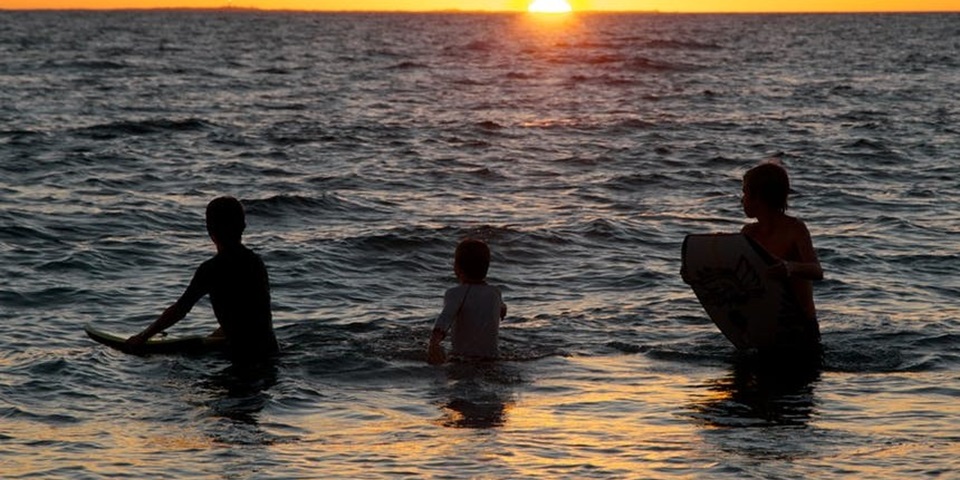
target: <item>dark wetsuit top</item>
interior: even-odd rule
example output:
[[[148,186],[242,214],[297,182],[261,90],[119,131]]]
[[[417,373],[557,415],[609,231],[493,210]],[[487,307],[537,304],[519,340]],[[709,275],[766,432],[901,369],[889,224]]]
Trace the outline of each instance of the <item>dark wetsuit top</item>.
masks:
[[[259,359],[279,353],[279,349],[272,325],[268,273],[260,257],[241,244],[223,248],[217,255],[201,264],[185,292],[175,304],[185,315],[202,296],[209,294],[214,313],[229,343],[229,352],[235,360]]]

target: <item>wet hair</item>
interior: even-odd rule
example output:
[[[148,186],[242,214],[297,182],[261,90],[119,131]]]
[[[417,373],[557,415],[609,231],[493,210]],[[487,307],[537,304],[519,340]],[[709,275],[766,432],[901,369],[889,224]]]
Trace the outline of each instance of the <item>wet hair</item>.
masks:
[[[490,250],[487,244],[481,240],[473,239],[465,239],[460,242],[456,249],[454,262],[464,276],[472,280],[482,280],[486,278],[489,267],[491,255]]]
[[[744,189],[750,196],[760,200],[764,204],[781,212],[787,211],[787,198],[790,191],[789,180],[786,170],[780,165],[768,162],[759,165],[748,170],[743,178]]]
[[[241,204],[236,198],[226,196],[216,198],[207,205],[206,212],[206,222],[208,231],[217,241],[227,243],[236,242],[240,242],[242,234],[246,226],[244,210]]]

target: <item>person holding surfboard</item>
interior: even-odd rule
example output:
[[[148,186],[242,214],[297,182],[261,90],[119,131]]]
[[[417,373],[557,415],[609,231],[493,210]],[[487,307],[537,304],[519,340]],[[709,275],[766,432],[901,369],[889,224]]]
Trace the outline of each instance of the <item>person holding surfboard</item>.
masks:
[[[795,294],[808,321],[806,338],[792,339],[798,344],[790,346],[819,350],[820,335],[813,295],[812,282],[823,278],[823,271],[813,246],[811,235],[803,221],[786,214],[790,184],[788,175],[784,167],[776,161],[767,161],[748,170],[743,177],[743,194],[741,202],[745,215],[757,221],[742,227],[741,233],[753,240],[779,260],[766,272],[773,278],[784,279]]]
[[[127,344],[134,347],[144,344],[147,340],[182,320],[201,297],[209,294],[212,307],[220,327],[212,335],[223,335],[227,341],[227,351],[235,361],[255,361],[264,359],[279,353],[279,347],[273,330],[268,275],[264,264],[260,257],[242,244],[242,234],[246,227],[244,210],[240,202],[232,197],[219,197],[209,202],[206,211],[206,224],[209,235],[217,250],[218,254],[199,265],[188,287],[178,300],[164,311],[154,322],[141,332],[127,339]]]
[[[461,359],[486,360],[498,358],[498,335],[500,321],[505,317],[507,308],[502,299],[500,289],[487,284],[485,280],[489,267],[491,254],[488,246],[484,241],[473,239],[465,239],[458,244],[455,252],[454,271],[461,284],[445,291],[443,309],[435,323],[429,343],[428,352],[428,363],[439,364],[447,360],[441,343],[448,331],[452,331],[452,355]]]

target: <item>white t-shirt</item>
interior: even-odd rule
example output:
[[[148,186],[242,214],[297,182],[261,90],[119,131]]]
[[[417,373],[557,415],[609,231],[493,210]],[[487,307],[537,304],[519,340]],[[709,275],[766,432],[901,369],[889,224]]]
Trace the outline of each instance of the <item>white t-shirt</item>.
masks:
[[[445,291],[443,309],[433,328],[451,332],[452,354],[456,356],[482,358],[496,358],[498,354],[498,335],[501,311],[504,306],[499,288],[482,283],[483,284],[462,284]]]

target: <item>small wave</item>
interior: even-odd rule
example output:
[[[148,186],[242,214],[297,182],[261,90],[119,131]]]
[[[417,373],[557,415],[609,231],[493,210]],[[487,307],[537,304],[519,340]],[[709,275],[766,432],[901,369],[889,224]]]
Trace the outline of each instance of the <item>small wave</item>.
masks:
[[[483,86],[488,85],[488,82],[472,78],[464,78],[462,77],[451,80],[451,84],[452,83],[456,85],[467,86]]]
[[[942,68],[949,67],[956,68],[960,63],[954,55],[949,55],[938,52],[930,51],[932,52],[909,52],[898,64],[907,67],[911,67],[911,73],[922,73],[927,72],[929,68]]]
[[[650,350],[650,348],[645,346],[637,345],[629,343],[617,341],[607,343],[607,347],[615,350],[620,352],[632,354],[644,353]]]
[[[889,152],[889,149],[880,141],[869,139],[865,139],[861,138],[856,140],[853,142],[846,145],[845,147],[851,149],[865,149],[880,152]]]
[[[494,121],[486,120],[488,121],[477,122],[476,127],[482,130],[488,131],[492,131],[499,130],[504,128],[504,126]]]
[[[260,74],[279,75],[288,75],[293,72],[289,69],[276,67],[272,67],[268,68],[260,69],[254,71],[254,73]]]
[[[960,334],[952,333],[942,333],[942,334],[923,337],[916,342],[916,345],[927,347],[951,347],[960,344]]]
[[[182,120],[159,119],[140,121],[125,121],[96,125],[75,130],[76,134],[99,140],[106,140],[129,136],[137,136],[198,131],[206,129],[210,124],[200,119],[190,118]]]
[[[34,422],[56,426],[56,425],[73,424],[79,423],[82,421],[76,417],[59,413],[48,414],[38,413],[20,408],[15,406],[0,409],[0,417],[8,420],[27,420]]]
[[[42,288],[32,291],[23,291],[19,292],[7,291],[0,291],[0,297],[5,301],[10,300],[10,305],[26,308],[52,308],[65,305],[92,304],[104,297],[96,291],[82,288],[64,287],[52,287]]]
[[[521,127],[526,128],[551,129],[558,128],[574,128],[582,124],[577,119],[565,118],[545,118],[535,120],[527,121],[520,124]]]
[[[829,92],[831,95],[844,96],[858,96],[859,94],[857,90],[853,86],[849,85],[838,85],[830,88]]]
[[[876,110],[862,110],[855,110],[841,114],[837,118],[841,120],[854,121],[874,121],[883,119],[887,119],[890,115],[888,112]]]
[[[693,41],[667,40],[658,39],[646,42],[645,47],[648,48],[673,49],[686,50],[721,50],[723,47],[715,43],[705,43]]]
[[[426,348],[432,326],[432,318],[411,322],[391,321],[352,322],[347,324],[307,323],[294,325],[278,331],[283,337],[296,336],[296,345],[285,351],[295,357],[300,357],[295,361],[310,370],[329,370],[365,372],[364,375],[382,375],[386,371],[396,371],[395,361],[426,363]],[[532,344],[530,339],[523,338],[523,332],[509,328],[501,328],[500,357],[503,362],[526,362],[563,354],[557,347],[549,345]],[[457,363],[452,363],[449,368],[460,369]]]
[[[699,68],[693,65],[655,60],[643,57],[637,57],[625,62],[624,68],[629,71],[636,72],[656,72],[660,73],[673,72],[688,72],[697,70]]]
[[[831,338],[824,338],[824,358],[825,368],[830,371],[869,373],[885,373],[902,371],[905,361],[900,351],[891,347],[884,347],[880,345],[872,345],[868,346],[847,344],[838,344]]]
[[[471,175],[478,177],[486,181],[498,180],[506,178],[505,176],[492,169],[488,167],[480,167],[470,172]]]
[[[504,74],[504,77],[511,80],[526,80],[530,79],[535,78],[535,76],[524,72],[519,72],[511,71]]]
[[[43,243],[51,243],[60,244],[64,243],[63,239],[59,236],[44,229],[33,228],[21,225],[10,225],[0,229],[0,240],[20,245],[25,244],[29,244],[33,241],[39,241]]]
[[[296,121],[285,121],[270,126],[266,136],[271,143],[282,146],[292,146],[317,142],[332,142],[346,140],[346,137],[339,137],[331,134],[314,124]]]
[[[388,70],[403,70],[424,69],[429,68],[429,65],[423,63],[408,61],[404,61],[387,67]]]
[[[620,191],[637,191],[643,189],[648,189],[660,185],[669,185],[673,179],[667,175],[655,172],[650,172],[646,173],[637,173],[619,176],[612,178],[603,184],[610,189]]]
[[[75,61],[56,66],[62,68],[99,71],[102,70],[118,70],[125,69],[129,67],[127,64],[113,61],[103,60],[93,60],[89,61]]]
[[[496,45],[492,42],[480,40],[474,40],[456,50],[474,51],[478,51],[482,52],[495,50]]]
[[[736,352],[727,344],[722,341],[713,339],[709,341],[654,345],[643,348],[647,356],[657,359],[677,362],[710,365],[718,365],[729,364],[736,360]],[[617,345],[622,349],[624,345]],[[639,349],[642,347],[634,347]]]
[[[590,84],[597,84],[611,87],[628,86],[639,83],[637,79],[626,76],[622,76],[606,74],[591,76],[578,74],[570,77],[567,83],[571,85]]]
[[[410,226],[394,228],[382,233],[353,238],[350,242],[356,248],[364,250],[389,251],[407,251],[430,247],[446,247],[459,238],[458,234],[461,230],[451,227],[444,227],[436,229]]]
[[[0,130],[0,137],[15,137],[13,138],[22,137],[27,137],[32,136],[43,135],[43,132],[36,131],[32,130]]]
[[[657,126],[655,123],[634,118],[631,118],[618,121],[613,125],[614,129],[630,131],[643,130],[654,128]]]
[[[273,104],[261,103],[257,103],[252,106],[256,109],[261,109],[269,111],[293,111],[297,112],[310,110],[311,106],[305,103],[293,102],[289,102],[287,103],[277,103]]]
[[[121,178],[104,176],[87,178],[82,183],[88,186],[101,188],[108,191],[135,190],[144,185],[163,180],[160,176],[149,174],[142,175],[129,175]]]
[[[626,61],[625,57],[619,55],[607,54],[602,54],[585,58],[579,62],[588,65],[602,65],[614,63],[618,63]]]
[[[98,253],[86,251],[73,252],[64,257],[51,260],[42,263],[36,267],[38,271],[49,272],[57,272],[76,271],[85,273],[90,272],[102,271],[104,264],[104,256]]]
[[[577,228],[585,237],[614,238],[622,235],[622,231],[618,225],[614,224],[612,221],[602,218],[595,218]]]
[[[363,178],[356,174],[350,174],[341,175],[317,175],[304,179],[305,182],[318,187],[329,190],[358,188],[365,185]]]
[[[914,328],[894,322],[886,317],[868,320],[835,316],[821,323],[826,327],[823,332],[824,368],[830,371],[869,373],[921,372],[941,370],[955,364],[958,357],[946,347],[956,344],[960,336],[946,329]]]
[[[277,217],[295,214],[302,214],[315,215],[319,212],[350,212],[354,214],[366,211],[378,211],[373,208],[356,202],[350,201],[333,194],[325,194],[319,197],[309,197],[297,195],[278,195],[263,199],[245,199],[241,201],[249,215],[272,217]]]

